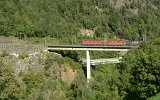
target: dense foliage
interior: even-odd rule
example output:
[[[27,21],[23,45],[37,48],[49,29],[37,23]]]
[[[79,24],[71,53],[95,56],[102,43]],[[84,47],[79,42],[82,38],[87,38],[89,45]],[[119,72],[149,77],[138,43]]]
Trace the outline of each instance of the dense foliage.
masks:
[[[85,77],[86,67],[81,66],[77,61],[73,59],[79,56],[72,56],[72,54],[66,52],[63,57],[58,54],[48,53],[45,60],[44,65],[44,70],[36,72],[30,71],[23,73],[21,72],[18,76],[16,76],[12,67],[12,63],[8,65],[4,64],[1,60],[0,65],[0,86],[1,90],[0,93],[0,97],[2,100],[7,99],[22,99],[33,100],[42,99],[40,100],[48,99],[69,100],[67,99],[76,100],[87,100],[85,99],[94,100],[98,99],[103,100],[112,100],[110,99],[119,100],[133,100],[138,99],[136,100],[146,99],[154,95],[160,91],[160,86],[159,88],[160,82],[160,65],[159,61],[160,57],[159,53],[160,49],[160,40],[159,38],[147,44],[144,44],[138,48],[130,51],[123,58],[121,63],[117,65],[113,64],[106,64],[102,65],[92,66],[92,77],[89,84],[87,83]]]
[[[91,82],[90,87],[89,100],[99,100],[97,99],[102,100],[119,100],[124,99],[122,98],[124,97],[119,95],[118,85],[122,83],[121,82],[119,78],[120,78],[120,74],[118,69],[117,68],[113,63],[113,65],[111,64],[105,64],[107,65],[102,65],[96,66],[96,67],[93,71],[92,77],[93,75],[93,80]]]
[[[14,71],[12,67],[10,66],[12,65],[6,65],[1,62],[3,61],[0,61],[0,99],[3,100],[7,100],[11,99],[9,100],[13,99],[16,100],[23,97],[22,94],[23,94],[23,90],[21,85],[15,78]]]
[[[123,58],[122,62],[119,67],[120,67],[120,71],[122,75],[121,79],[122,79],[124,91],[125,89],[127,93],[128,93],[127,98],[140,99],[146,99],[151,96],[157,93],[158,92],[160,92],[160,63],[159,61],[160,57],[159,53],[160,49],[160,39],[156,39],[153,43],[145,45],[135,50],[133,50],[130,52]]]
[[[80,29],[88,29],[92,30],[97,34],[93,35],[96,37],[103,36],[107,36],[108,38],[112,38],[116,35],[118,37],[133,40],[138,40],[142,39],[142,35],[145,34],[152,38],[159,35],[160,29],[160,13],[158,9],[160,8],[160,0],[143,0],[143,2],[140,0],[133,0],[128,3],[124,2],[123,6],[117,7],[119,5],[111,4],[119,1],[105,0],[47,0],[43,0],[39,1],[35,0],[0,0],[0,27],[1,35],[9,36],[11,35],[16,36],[21,38],[30,37],[41,37],[48,36],[58,38],[63,38],[71,36],[79,36]]]
[[[0,0],[0,35],[7,36],[15,36],[21,38],[32,37],[36,37],[35,41],[38,42],[40,38],[47,37],[51,37],[55,39],[54,41],[63,40],[64,43],[69,42],[71,43],[86,39],[102,39],[106,38],[112,39],[116,37],[131,40],[142,40],[142,35],[147,35],[147,42],[136,49],[129,51],[123,58],[121,63],[117,65],[111,64],[92,66],[92,76],[90,83],[86,83],[85,75],[86,71],[86,67],[79,64],[79,57],[85,57],[84,52],[79,53],[72,51],[58,52],[63,55],[61,56],[57,54],[48,53],[43,64],[43,71],[37,72],[28,71],[19,75],[15,75],[13,67],[13,62],[6,64],[0,58],[0,99],[5,100],[12,99],[16,100],[20,99],[35,100],[104,100],[137,100],[146,99],[160,92],[160,63],[159,61],[160,57],[159,53],[160,49],[160,38],[154,39],[160,36],[160,0],[128,0],[122,4],[117,5],[117,0],[38,0]],[[107,52],[90,52],[92,56],[90,57],[93,59],[109,57],[115,57],[119,56],[118,52],[114,53]],[[94,31],[95,33],[93,37],[85,37],[81,36],[80,29],[86,29]],[[10,55],[5,51],[0,54],[1,58]],[[30,55],[24,54],[20,54],[20,60],[22,60]],[[45,43],[50,41],[44,39]]]

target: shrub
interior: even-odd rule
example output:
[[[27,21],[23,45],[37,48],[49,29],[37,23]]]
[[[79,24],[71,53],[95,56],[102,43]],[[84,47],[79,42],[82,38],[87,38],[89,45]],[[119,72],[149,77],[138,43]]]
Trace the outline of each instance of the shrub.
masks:
[[[28,54],[24,52],[23,52],[19,55],[19,59],[23,59],[28,57]]]

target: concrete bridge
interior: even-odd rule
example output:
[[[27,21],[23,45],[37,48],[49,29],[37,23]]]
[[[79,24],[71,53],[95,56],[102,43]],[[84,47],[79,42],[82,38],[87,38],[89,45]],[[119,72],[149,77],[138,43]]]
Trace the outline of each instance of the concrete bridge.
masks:
[[[90,68],[91,62],[93,62],[93,61],[93,60],[90,60],[90,56],[89,51],[123,51],[127,52],[128,51],[132,48],[136,48],[138,46],[91,46],[75,45],[52,45],[48,46],[47,50],[50,52],[58,50],[74,50],[79,51],[83,50],[81,51],[86,51],[86,61],[85,61],[87,64],[86,63],[87,67],[87,81],[88,83],[91,77],[91,75]],[[99,61],[101,60],[94,60],[95,63],[96,62],[99,63],[104,61],[104,58],[103,60]],[[119,60],[113,60],[112,58],[112,61],[110,60],[110,62],[112,62],[116,61],[115,62],[119,63]],[[105,59],[105,62],[109,61],[108,59]]]
[[[90,46],[76,45],[50,45],[52,46],[48,46],[48,50],[50,51],[59,50],[74,50],[79,51],[77,50],[88,51],[86,50],[91,51],[127,51],[131,48],[134,48],[138,46]]]

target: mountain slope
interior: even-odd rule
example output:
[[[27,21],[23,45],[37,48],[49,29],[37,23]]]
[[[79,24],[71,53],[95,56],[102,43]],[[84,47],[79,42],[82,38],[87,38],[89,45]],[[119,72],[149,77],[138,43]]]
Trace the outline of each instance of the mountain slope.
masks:
[[[39,1],[35,0],[18,0],[14,1],[10,0],[2,0],[0,3],[0,25],[1,35],[23,37],[26,35],[28,37],[32,37],[34,36],[38,37],[51,36],[57,38],[63,38],[64,36],[68,36],[73,35],[77,36],[81,29],[89,29],[94,31],[96,37],[103,36],[107,34],[108,37],[110,34],[115,35],[121,38],[136,40],[142,39],[142,34],[146,34],[150,37],[159,36],[160,28],[160,21],[159,23],[160,15],[159,11],[160,5],[160,0],[151,0],[153,1],[147,0],[114,0],[116,1],[108,0],[47,0],[43,0]]]

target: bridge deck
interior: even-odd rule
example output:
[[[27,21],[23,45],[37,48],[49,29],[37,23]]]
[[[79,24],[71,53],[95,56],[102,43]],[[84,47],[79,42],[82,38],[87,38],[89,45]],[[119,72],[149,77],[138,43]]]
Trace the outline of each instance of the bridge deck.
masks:
[[[50,45],[52,46],[48,46],[48,50],[50,51],[59,50],[86,50],[101,51],[128,51],[129,49],[137,47],[138,46],[91,46],[77,45]]]
[[[126,49],[138,47],[139,46],[107,46],[99,45],[101,46],[93,45],[50,45],[47,47],[60,47],[71,48],[69,47],[78,48],[95,48],[93,47],[100,48],[126,48]]]

